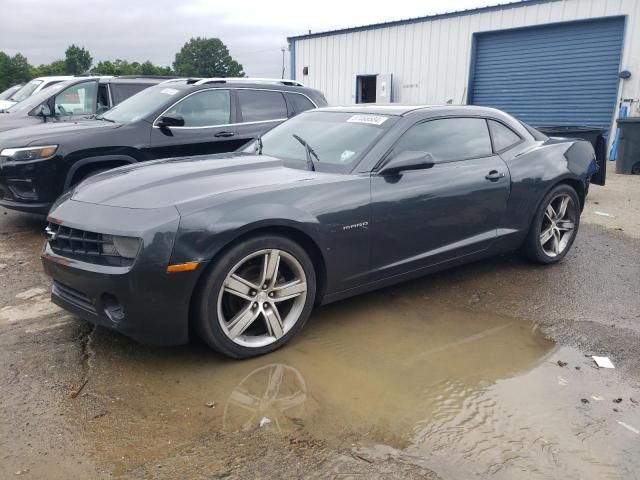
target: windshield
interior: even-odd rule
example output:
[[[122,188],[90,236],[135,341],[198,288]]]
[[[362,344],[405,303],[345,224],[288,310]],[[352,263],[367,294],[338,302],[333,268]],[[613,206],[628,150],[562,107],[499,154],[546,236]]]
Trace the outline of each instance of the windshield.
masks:
[[[17,103],[6,109],[7,111],[14,112],[30,110],[35,107],[38,106],[45,101],[52,95],[67,85],[74,82],[60,82],[47,87],[22,101]]]
[[[276,157],[301,168],[307,167],[311,154],[315,169],[329,171],[349,171],[376,142],[395,121],[392,116],[336,112],[308,112],[297,116],[272,129],[262,137],[262,154]],[[259,153],[259,142],[253,142],[242,151],[248,153]],[[309,153],[305,143],[311,149]]]
[[[0,93],[0,100],[5,100],[10,98],[17,90],[21,88],[21,86],[12,86],[5,90]]]
[[[29,82],[17,91],[11,98],[12,101],[19,102],[31,96],[38,86],[44,82],[36,79]]]
[[[148,116],[165,105],[167,106],[178,98],[178,94],[186,85],[175,85],[171,84],[171,86],[164,85],[160,85],[148,88],[130,97],[114,107],[110,110],[97,118],[120,123],[126,123],[133,122]]]

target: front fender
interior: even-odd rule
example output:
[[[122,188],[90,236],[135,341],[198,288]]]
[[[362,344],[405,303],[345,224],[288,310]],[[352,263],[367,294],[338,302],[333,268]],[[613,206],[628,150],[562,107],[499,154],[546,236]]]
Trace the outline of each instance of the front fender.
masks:
[[[78,170],[83,167],[90,164],[110,163],[115,161],[128,163],[130,164],[139,162],[136,158],[128,155],[118,154],[120,155],[104,155],[89,157],[73,162],[67,173],[64,185],[64,189],[65,191],[70,188],[75,175]]]
[[[208,262],[214,257],[226,246],[247,233],[268,227],[283,227],[292,228],[309,237],[322,249],[323,241],[318,219],[309,213],[292,206],[277,204],[248,204],[243,206],[233,207],[226,205],[221,208],[207,209],[182,218],[171,259],[171,263],[183,263],[197,260]]]

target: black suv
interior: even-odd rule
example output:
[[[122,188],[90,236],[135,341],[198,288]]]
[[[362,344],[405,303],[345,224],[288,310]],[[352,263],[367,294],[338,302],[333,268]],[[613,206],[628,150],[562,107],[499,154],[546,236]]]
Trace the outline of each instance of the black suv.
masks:
[[[36,213],[47,213],[52,204],[61,193],[91,175],[120,166],[153,159],[229,152],[235,150],[285,120],[303,111],[328,105],[322,93],[290,80],[250,79],[228,79],[175,79],[147,88],[94,119],[75,122],[42,124],[0,133],[0,205],[12,209]]]
[[[97,114],[103,113],[124,100],[146,88],[167,80],[168,77],[148,77],[123,76],[119,77],[79,77],[57,83],[0,112],[0,132],[31,125],[49,122],[72,121],[90,117]]]

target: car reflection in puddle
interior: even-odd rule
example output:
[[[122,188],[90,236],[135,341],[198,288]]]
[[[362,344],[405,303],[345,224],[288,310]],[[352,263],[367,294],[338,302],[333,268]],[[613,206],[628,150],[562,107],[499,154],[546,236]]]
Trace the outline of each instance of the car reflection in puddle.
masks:
[[[393,457],[434,469],[437,473],[459,479],[475,475],[500,478],[565,476],[589,477],[624,476],[638,466],[637,442],[630,431],[622,431],[616,421],[639,426],[637,409],[628,407],[620,418],[611,418],[611,400],[584,405],[579,399],[592,394],[608,399],[610,386],[602,371],[593,370],[582,353],[560,348],[539,334],[532,322],[440,305],[414,292],[397,289],[341,302],[318,310],[300,336],[283,349],[266,356],[243,361],[230,361],[197,346],[173,349],[149,349],[99,329],[96,335],[92,378],[84,391],[107,404],[110,414],[97,419],[91,430],[99,459],[127,467],[167,455],[204,436],[219,436],[222,442],[233,442],[234,434],[261,428],[282,436],[306,435],[336,450],[355,449],[360,456],[373,459]],[[571,364],[560,368],[556,362],[560,357]],[[215,408],[206,408],[205,403],[215,401]]]

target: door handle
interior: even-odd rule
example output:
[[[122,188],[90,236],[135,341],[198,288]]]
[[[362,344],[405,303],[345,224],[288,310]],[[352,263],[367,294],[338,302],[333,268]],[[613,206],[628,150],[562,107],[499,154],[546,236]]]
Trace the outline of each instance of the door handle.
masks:
[[[503,172],[499,172],[496,170],[491,170],[485,177],[487,180],[494,181],[494,182],[499,180],[504,177],[505,177],[505,173]]]
[[[214,134],[214,137],[221,138],[226,138],[235,136],[235,133],[233,132],[224,131]]]

